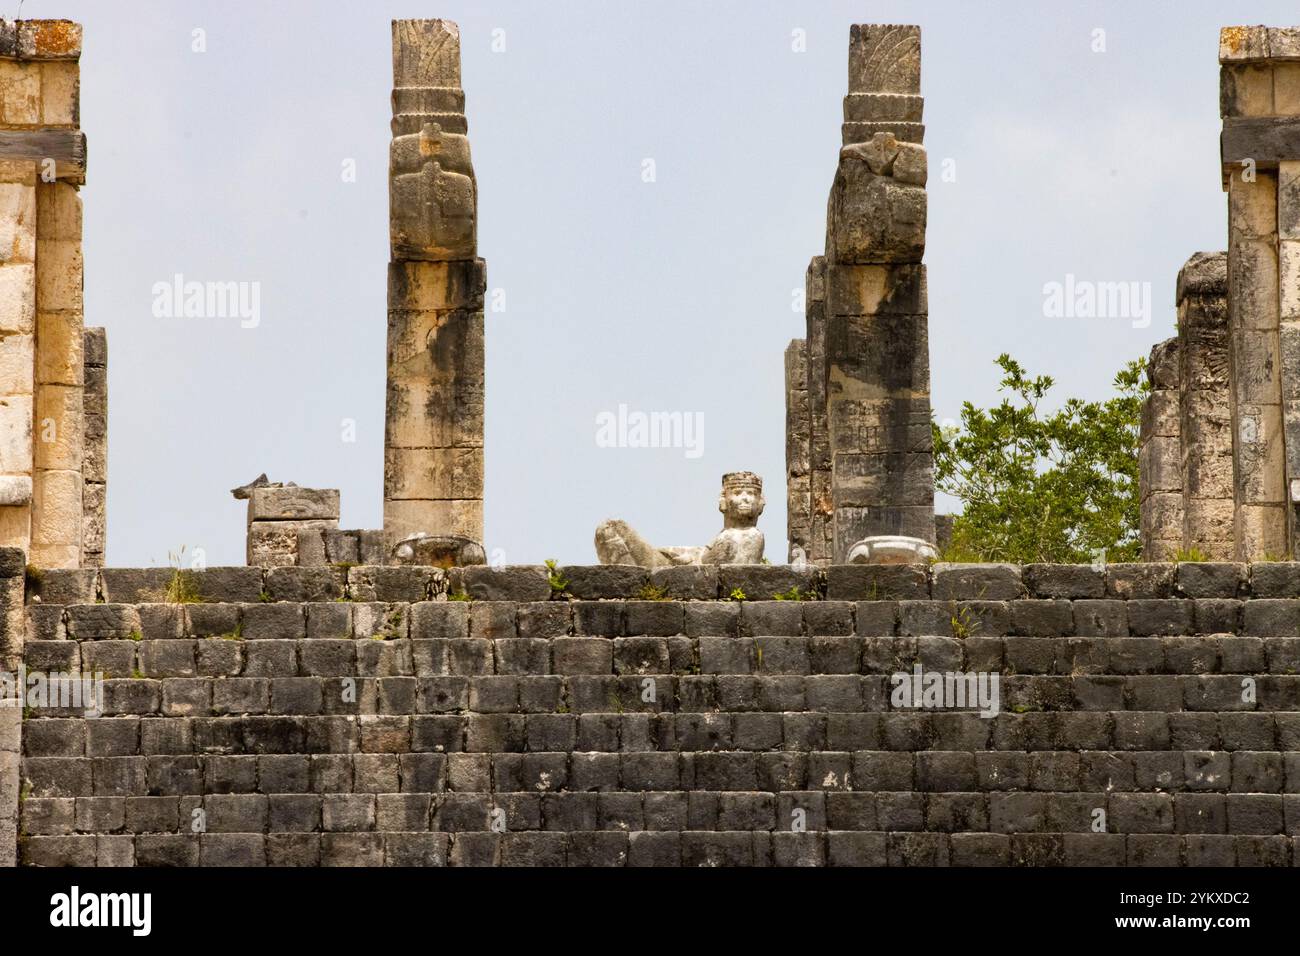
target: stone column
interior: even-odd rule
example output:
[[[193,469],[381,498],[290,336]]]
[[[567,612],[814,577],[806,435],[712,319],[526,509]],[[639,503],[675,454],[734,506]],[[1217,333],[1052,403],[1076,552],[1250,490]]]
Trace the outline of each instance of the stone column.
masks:
[[[108,401],[107,386],[107,352],[106,331],[102,328],[86,328],[84,337],[83,460],[82,464],[83,492],[82,567],[103,567],[106,536],[107,430]]]
[[[808,557],[811,526],[811,496],[810,492],[808,375],[806,342],[802,339],[793,339],[787,347],[784,358],[786,411],[787,536],[790,561],[795,561],[799,554]]]
[[[476,185],[471,161],[460,76],[459,33],[455,24],[440,20],[402,20],[393,22],[394,85],[390,177],[391,260],[388,277],[388,361],[384,474],[384,533],[389,554],[398,541],[417,532],[460,535],[483,540],[484,263],[476,256]]]
[[[1195,253],[1179,272],[1177,283],[1177,309],[1179,333],[1179,413],[1182,448],[1182,478],[1184,522],[1182,547],[1203,553],[1209,560],[1230,561],[1235,558],[1231,392],[1228,374],[1229,348],[1226,252]]]
[[[860,25],[851,28],[849,90],[845,104],[844,145],[828,206],[826,260],[826,404],[832,480],[834,562],[843,563],[852,545],[866,536],[902,534],[934,542],[933,455],[930,416],[926,282],[923,264],[926,217],[926,157],[921,141],[920,30],[916,26]]]
[[[1241,560],[1276,559],[1295,555],[1293,500],[1300,497],[1300,365],[1300,349],[1294,317],[1282,322],[1282,290],[1287,281],[1279,272],[1279,220],[1293,204],[1279,193],[1279,178],[1300,153],[1300,30],[1233,26],[1220,32],[1222,138],[1221,155],[1228,198],[1228,244],[1229,358],[1233,444],[1236,559]]]
[[[21,793],[22,724],[23,707],[10,700],[7,706],[0,706],[0,867],[11,867],[17,864],[17,843]],[[0,670],[15,676],[22,661],[26,627],[26,617],[24,607],[26,555],[20,549],[0,546]]]
[[[805,277],[807,393],[809,404],[810,525],[808,558],[815,564],[822,566],[832,563],[834,550],[834,518],[831,451],[827,412],[826,311],[826,259],[820,255],[811,258]]]
[[[1151,391],[1143,405],[1140,426],[1139,474],[1140,502],[1140,536],[1143,560],[1170,561],[1183,548],[1184,530],[1184,500],[1180,403],[1180,350],[1178,338],[1172,338],[1153,346],[1147,368]]]
[[[76,568],[81,562],[82,487],[82,295],[81,208],[76,189],[85,179],[85,141],[79,128],[79,64],[82,28],[70,21],[0,21],[0,227],[0,453],[0,544],[26,548],[31,562],[41,568]]]

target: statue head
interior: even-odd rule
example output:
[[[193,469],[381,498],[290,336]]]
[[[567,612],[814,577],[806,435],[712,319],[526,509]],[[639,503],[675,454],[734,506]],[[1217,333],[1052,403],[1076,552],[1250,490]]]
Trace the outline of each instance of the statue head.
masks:
[[[726,473],[722,477],[722,488],[718,506],[724,517],[725,526],[751,527],[755,525],[765,506],[761,477],[751,471]]]

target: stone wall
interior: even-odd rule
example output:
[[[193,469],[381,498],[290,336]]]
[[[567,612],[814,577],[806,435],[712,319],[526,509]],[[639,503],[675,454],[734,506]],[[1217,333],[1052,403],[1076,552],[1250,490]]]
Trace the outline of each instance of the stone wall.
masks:
[[[22,724],[21,861],[30,864],[870,865],[1292,864],[1300,820],[1300,564],[1152,564],[1108,566],[759,567],[561,568],[568,595],[555,595],[544,568],[228,568],[195,573],[201,603],[152,604],[171,571],[48,571],[27,590],[25,660],[31,670],[107,672],[104,717],[34,710]],[[924,670],[1000,674],[998,715],[900,708],[891,703],[890,674]],[[820,601],[769,600],[797,585]],[[654,582],[670,599],[637,600]],[[751,601],[720,600],[740,588]]]

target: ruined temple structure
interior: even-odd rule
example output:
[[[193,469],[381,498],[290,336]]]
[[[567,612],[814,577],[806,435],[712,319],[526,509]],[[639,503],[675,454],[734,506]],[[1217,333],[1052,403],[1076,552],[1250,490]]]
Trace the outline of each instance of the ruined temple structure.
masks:
[[[790,558],[803,557],[818,565],[846,562],[856,543],[870,537],[895,534],[935,542],[933,452],[930,420],[926,277],[922,259],[925,244],[927,163],[923,140],[919,26],[856,25],[850,31],[848,95],[844,99],[843,143],[828,203],[825,254],[813,257],[806,273],[806,338],[792,340],[786,351],[786,448]]]
[[[1220,35],[1221,160],[1228,211],[1227,254],[1197,254],[1183,268],[1177,283],[1179,335],[1153,348],[1149,370],[1152,391],[1143,412],[1141,464],[1141,533],[1144,558],[1161,561],[1179,553],[1223,560],[1294,560],[1300,549],[1300,256],[1300,28],[1226,27]]]
[[[951,526],[933,515],[925,292],[925,164],[916,27],[853,27],[842,148],[829,201],[826,247],[807,270],[807,334],[785,353],[791,554],[809,561],[762,565],[762,480],[746,471],[722,477],[723,530],[709,547],[655,548],[620,521],[598,534],[605,565],[485,566],[482,539],[483,264],[476,256],[475,185],[466,138],[457,28],[443,20],[395,22],[384,529],[340,530],[338,492],[259,477],[232,492],[247,505],[248,567],[103,568],[106,352],[102,330],[82,329],[79,186],[86,156],[76,117],[79,28],[60,20],[0,25],[0,620],[0,866],[53,866],[1294,866],[1300,863],[1300,562],[1259,559],[1292,554],[1300,473],[1300,195],[1300,30],[1230,29],[1223,33],[1224,168],[1230,193],[1228,251],[1192,255],[1177,277],[1178,336],[1155,348],[1142,424],[1142,532],[1149,561],[1088,565],[851,562],[897,535],[928,543]],[[1217,560],[1164,561],[1185,548]]]

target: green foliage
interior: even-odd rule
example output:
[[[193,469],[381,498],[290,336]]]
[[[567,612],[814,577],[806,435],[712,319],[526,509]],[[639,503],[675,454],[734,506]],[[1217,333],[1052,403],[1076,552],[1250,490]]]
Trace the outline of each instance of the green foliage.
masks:
[[[747,600],[745,592],[739,587],[734,587],[730,593],[729,598],[733,601],[743,601]]]
[[[1172,560],[1177,562],[1190,563],[1207,562],[1209,559],[1205,552],[1195,547],[1189,548],[1180,548],[1173,553]]]
[[[459,601],[468,602],[472,600],[471,596],[461,587],[447,593],[447,600],[452,601]]]
[[[665,601],[670,599],[665,588],[648,583],[645,583],[638,591],[636,595],[636,600],[651,601]]]
[[[553,595],[560,595],[565,593],[569,585],[569,583],[558,570],[556,559],[547,559],[544,563],[548,573],[548,582]]]
[[[1051,414],[1039,410],[1054,382],[1050,376],[1030,377],[1021,365],[1004,353],[996,360],[1003,373],[1000,390],[1011,394],[995,407],[981,410],[969,402],[963,403],[960,428],[934,427],[936,488],[963,501],[963,512],[954,519],[952,543],[942,555],[944,561],[981,561],[1089,563],[1103,550],[1108,561],[1132,561],[1140,557],[1138,471],[1139,423],[1142,400],[1147,391],[1144,359],[1128,363],[1113,380],[1117,395],[1099,403],[1070,398]]]

